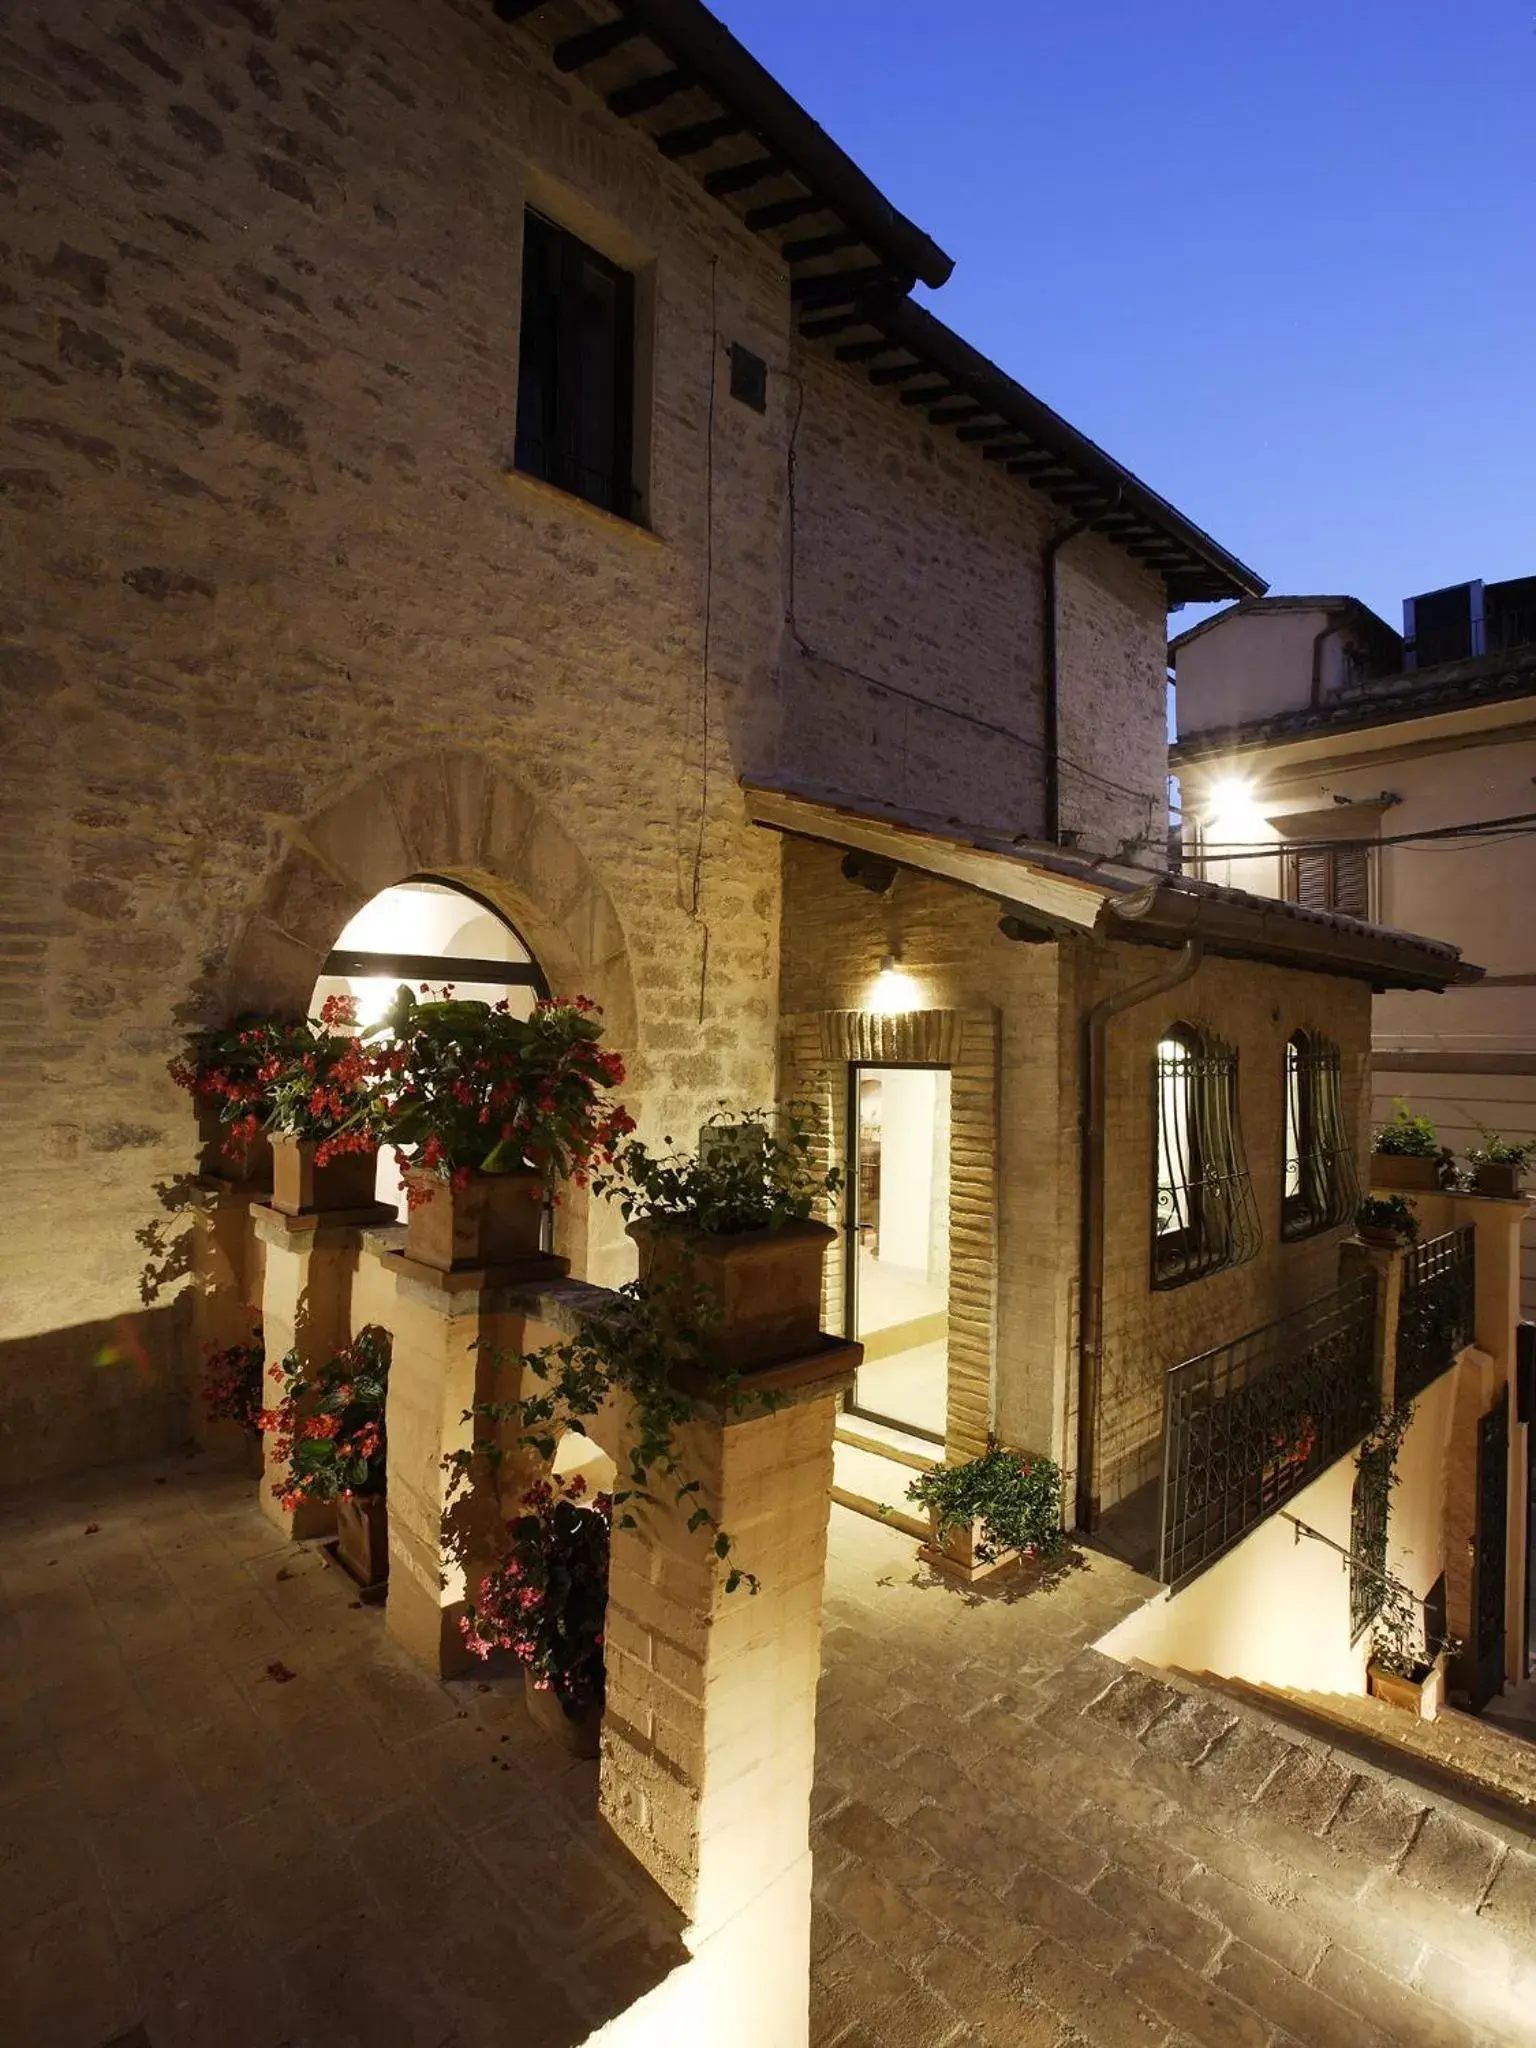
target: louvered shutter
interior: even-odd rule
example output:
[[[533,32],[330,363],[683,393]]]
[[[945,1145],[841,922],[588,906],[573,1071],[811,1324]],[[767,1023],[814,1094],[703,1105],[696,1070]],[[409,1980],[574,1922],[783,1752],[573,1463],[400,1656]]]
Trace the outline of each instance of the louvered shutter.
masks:
[[[1331,907],[1343,914],[1362,919],[1369,918],[1369,849],[1363,844],[1339,849],[1334,856],[1334,900]]]
[[[1332,907],[1330,883],[1330,858],[1326,852],[1310,852],[1299,849],[1293,854],[1293,872],[1295,880],[1295,900],[1307,907],[1318,910],[1326,910]]]

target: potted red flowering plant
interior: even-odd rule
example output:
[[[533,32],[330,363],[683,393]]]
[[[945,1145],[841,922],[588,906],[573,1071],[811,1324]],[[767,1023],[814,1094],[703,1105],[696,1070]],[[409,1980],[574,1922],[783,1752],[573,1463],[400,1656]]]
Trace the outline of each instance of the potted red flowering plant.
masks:
[[[919,1552],[925,1561],[970,1584],[1003,1571],[1020,1559],[1032,1560],[1060,1553],[1066,1541],[1062,1526],[1061,1472],[1050,1458],[1012,1451],[990,1438],[985,1453],[962,1463],[935,1466],[908,1485],[908,1498],[929,1511],[932,1536]]]
[[[288,1216],[361,1211],[373,1207],[379,1129],[370,1073],[357,1027],[355,1000],[350,996],[330,996],[323,1005],[320,1019],[286,1027],[277,1035],[259,1076],[268,1093],[267,1125],[273,1152],[273,1206]]]
[[[204,1412],[209,1421],[231,1423],[240,1429],[259,1469],[261,1448],[263,1376],[265,1356],[259,1327],[248,1342],[221,1347],[205,1345],[200,1387]]]
[[[527,1020],[512,1016],[507,1004],[453,999],[449,988],[436,1000],[422,1001],[402,985],[393,1009],[369,1037],[378,1040],[369,1057],[382,1097],[380,1134],[406,1155],[404,1179],[409,1209],[406,1255],[440,1271],[483,1266],[538,1268],[544,1200],[564,1178],[583,1185],[593,1162],[607,1158],[634,1123],[607,1095],[624,1077],[619,1055],[602,1047],[600,1013],[591,1000],[541,1001]]]
[[[246,1014],[227,1026],[209,1026],[191,1035],[182,1051],[167,1064],[171,1079],[191,1095],[197,1111],[202,1174],[244,1186],[270,1186],[271,1149],[263,1126],[270,1106],[267,1085],[260,1075],[272,1057],[281,1029],[272,1019]]]
[[[481,1583],[477,1600],[466,1607],[460,1623],[468,1648],[483,1660],[496,1650],[510,1651],[523,1665],[529,1714],[546,1731],[578,1755],[596,1756],[604,1696],[603,1630],[607,1598],[612,1501],[606,1494],[588,1496],[585,1480],[578,1474],[535,1485],[522,1496],[522,1512],[507,1524],[507,1552]]]
[[[618,1146],[612,1171],[597,1177],[597,1189],[616,1198],[640,1253],[640,1278],[647,1285],[676,1281],[712,1303],[718,1319],[704,1340],[704,1357],[717,1369],[752,1370],[807,1356],[820,1343],[823,1259],[836,1232],[812,1213],[840,1191],[841,1169],[820,1164],[807,1121],[791,1113],[720,1111],[700,1130],[697,1151],[654,1154],[637,1138]]]
[[[273,1453],[288,1465],[286,1476],[272,1487],[275,1496],[289,1512],[306,1502],[334,1503],[337,1511],[337,1558],[368,1591],[380,1587],[388,1576],[385,1415],[392,1338],[381,1326],[368,1325],[317,1372],[308,1376],[296,1350],[270,1370],[283,1389],[277,1408],[261,1413],[261,1427],[273,1435]]]

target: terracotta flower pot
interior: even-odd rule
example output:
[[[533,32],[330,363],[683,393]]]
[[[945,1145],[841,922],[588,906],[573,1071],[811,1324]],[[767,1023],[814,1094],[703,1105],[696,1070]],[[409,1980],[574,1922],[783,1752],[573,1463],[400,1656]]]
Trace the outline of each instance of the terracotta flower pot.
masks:
[[[826,1251],[835,1234],[828,1226],[812,1221],[789,1221],[778,1228],[734,1235],[714,1235],[668,1229],[649,1221],[637,1221],[627,1227],[639,1249],[640,1279],[649,1286],[677,1279],[689,1284],[718,1304],[722,1319],[703,1347],[710,1363],[722,1371],[748,1371],[791,1361],[815,1350],[820,1337],[823,1269]]]
[[[336,1554],[338,1560],[359,1585],[370,1591],[382,1585],[388,1578],[388,1530],[386,1497],[380,1494],[337,1499]]]
[[[1370,1162],[1370,1186],[1373,1191],[1378,1189],[1394,1192],[1412,1191],[1425,1192],[1436,1190],[1439,1184],[1440,1160],[1433,1157],[1373,1153]]]
[[[1523,1193],[1523,1167],[1501,1162],[1481,1162],[1474,1169],[1473,1192],[1482,1196],[1506,1199],[1519,1199]]]
[[[1356,1233],[1361,1242],[1381,1248],[1396,1249],[1406,1249],[1412,1241],[1407,1234],[1390,1226],[1371,1224],[1358,1224]]]
[[[272,1186],[273,1161],[270,1141],[266,1132],[261,1129],[251,1138],[232,1139],[230,1127],[220,1121],[217,1108],[213,1104],[200,1102],[197,1107],[200,1177],[263,1192]]]
[[[529,1715],[540,1730],[575,1756],[594,1759],[599,1755],[602,1714],[601,1703],[592,1702],[575,1716],[568,1714],[553,1686],[540,1690],[535,1686],[532,1673],[524,1669],[525,1698]]]
[[[981,1523],[974,1521],[968,1525],[953,1525],[940,1536],[937,1511],[930,1509],[931,1540],[920,1547],[919,1556],[940,1572],[972,1584],[992,1577],[1010,1568],[1019,1561],[1021,1553],[1015,1548],[1002,1549],[990,1562],[979,1561],[975,1549],[980,1539]]]
[[[492,1175],[473,1172],[466,1187],[460,1189],[434,1175],[407,1170],[406,1179],[411,1192],[424,1191],[429,1198],[409,1208],[405,1256],[442,1273],[471,1268],[516,1266],[540,1260],[545,1188],[539,1176],[528,1172]]]
[[[376,1149],[339,1154],[320,1166],[315,1161],[317,1142],[279,1134],[272,1137],[272,1207],[288,1217],[353,1212],[375,1207]]]
[[[1370,1695],[1426,1721],[1436,1719],[1444,1696],[1444,1659],[1442,1655],[1418,1679],[1408,1678],[1382,1669],[1373,1663],[1368,1665],[1367,1678]]]

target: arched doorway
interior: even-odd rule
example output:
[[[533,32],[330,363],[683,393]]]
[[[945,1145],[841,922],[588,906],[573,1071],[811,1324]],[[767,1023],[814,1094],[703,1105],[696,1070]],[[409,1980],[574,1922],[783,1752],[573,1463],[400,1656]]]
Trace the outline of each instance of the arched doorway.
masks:
[[[323,963],[310,998],[309,1016],[318,1019],[326,1001],[336,995],[353,999],[359,1024],[370,1027],[386,1014],[402,982],[414,990],[452,988],[455,997],[508,1005],[513,1014],[524,1018],[551,991],[542,969],[514,924],[474,891],[431,875],[419,875],[383,888],[349,919]],[[393,1147],[382,1147],[374,1194],[404,1217],[405,1204]]]

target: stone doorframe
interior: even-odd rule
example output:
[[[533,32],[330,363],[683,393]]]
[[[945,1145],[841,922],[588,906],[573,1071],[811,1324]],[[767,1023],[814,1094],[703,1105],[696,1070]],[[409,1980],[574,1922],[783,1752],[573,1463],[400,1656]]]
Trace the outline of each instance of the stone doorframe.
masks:
[[[790,1013],[780,1019],[780,1099],[786,1106],[802,1105],[811,1118],[823,1165],[844,1165],[847,1158],[848,1071],[853,1064],[888,1063],[947,1067],[951,1072],[950,1249],[946,1455],[953,1462],[983,1451],[993,1417],[997,1321],[997,1176],[1000,1020],[995,1008],[924,1010],[886,1016],[853,1009]],[[846,1237],[840,1232],[826,1258],[824,1320],[829,1331],[846,1334]]]

